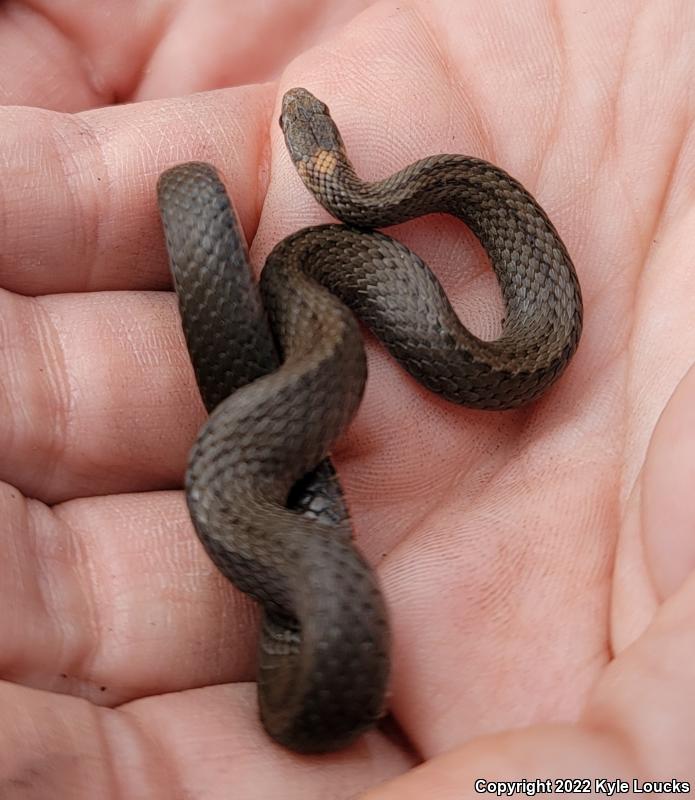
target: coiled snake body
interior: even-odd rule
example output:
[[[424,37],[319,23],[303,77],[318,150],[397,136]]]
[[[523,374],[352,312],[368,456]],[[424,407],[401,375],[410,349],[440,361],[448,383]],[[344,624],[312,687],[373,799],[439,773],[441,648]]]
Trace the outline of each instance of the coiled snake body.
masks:
[[[237,587],[261,602],[264,611],[259,661],[259,702],[262,721],[272,738],[299,752],[322,752],[346,745],[382,715],[389,671],[388,618],[374,574],[352,544],[350,521],[327,453],[349,423],[360,402],[366,378],[365,354],[354,312],[419,382],[451,401],[476,408],[508,409],[533,400],[561,374],[577,346],[582,324],[581,294],[573,265],[554,227],[529,193],[502,170],[481,160],[458,155],[438,155],[419,161],[383,181],[368,184],[357,178],[326,106],[302,88],[284,95],[281,122],[288,148],[299,174],[318,201],[346,224],[306,228],[280,242],[268,257],[261,279],[262,303],[251,277],[243,236],[215,169],[197,162],[175,166],[159,177],[158,197],[185,335],[202,397],[210,414],[192,449],[186,479],[187,500],[195,528],[212,561]],[[502,335],[496,341],[481,341],[461,325],[435,277],[418,257],[398,242],[372,230],[432,212],[447,212],[464,220],[485,247],[500,284],[506,309]]]

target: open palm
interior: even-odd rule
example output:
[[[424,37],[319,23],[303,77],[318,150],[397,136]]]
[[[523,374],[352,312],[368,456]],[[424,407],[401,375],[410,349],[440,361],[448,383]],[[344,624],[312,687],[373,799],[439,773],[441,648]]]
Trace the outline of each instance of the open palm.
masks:
[[[0,796],[7,797],[249,798],[472,797],[474,780],[609,775],[695,779],[689,743],[695,730],[695,583],[687,578],[695,563],[695,421],[693,220],[695,16],[688,1],[665,4],[537,2],[303,2],[225,5],[213,1],[94,4],[66,2],[9,3],[0,10],[2,168],[0,273],[2,396],[0,642]],[[360,175],[376,179],[432,152],[462,152],[493,160],[523,182],[546,208],[574,258],[585,300],[585,331],[578,353],[558,385],[529,409],[491,414],[453,407],[422,390],[372,341],[366,401],[334,457],[352,509],[358,545],[379,568],[394,631],[391,711],[395,720],[338,755],[299,758],[270,743],[257,721],[254,676],[256,612],[212,567],[193,533],[180,487],[187,451],[204,416],[178,323],[154,196],[158,173],[175,162],[206,159],[220,168],[243,222],[257,267],[280,237],[325,218],[294,173],[277,124],[279,97],[300,84],[329,104]],[[481,335],[495,336],[502,304],[480,248],[460,223],[432,216],[389,231],[421,255],[439,275],[462,318]]]

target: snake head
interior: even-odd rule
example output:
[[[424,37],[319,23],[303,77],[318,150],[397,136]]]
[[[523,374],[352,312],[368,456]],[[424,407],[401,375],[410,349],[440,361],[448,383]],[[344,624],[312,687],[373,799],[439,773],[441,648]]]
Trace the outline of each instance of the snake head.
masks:
[[[295,88],[288,91],[283,97],[280,123],[291,158],[297,166],[319,156],[322,151],[344,154],[344,147],[342,139],[326,105],[304,88]]]

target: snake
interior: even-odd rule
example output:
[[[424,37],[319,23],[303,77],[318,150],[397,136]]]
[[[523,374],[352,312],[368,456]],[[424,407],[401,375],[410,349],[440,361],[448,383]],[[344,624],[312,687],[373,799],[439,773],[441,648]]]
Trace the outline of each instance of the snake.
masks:
[[[184,488],[194,529],[217,570],[261,606],[257,677],[259,718],[272,740],[297,753],[327,753],[349,745],[387,714],[391,668],[391,623],[376,573],[355,545],[349,510],[329,453],[352,421],[363,395],[368,368],[359,319],[417,382],[448,401],[475,409],[510,410],[535,401],[564,372],[579,343],[583,315],[580,285],[568,251],[547,215],[529,192],[501,168],[473,156],[442,154],[423,158],[384,179],[368,182],[357,176],[329,107],[304,88],[293,88],[283,96],[280,122],[290,159],[311,195],[340,222],[307,227],[282,239],[269,253],[258,284],[254,279],[244,234],[217,168],[205,162],[177,163],[158,176],[157,197],[185,339],[201,397],[209,413],[190,451]],[[462,324],[435,275],[414,252],[378,229],[437,212],[460,218],[482,244],[499,284],[505,308],[501,334],[494,340],[481,340]]]

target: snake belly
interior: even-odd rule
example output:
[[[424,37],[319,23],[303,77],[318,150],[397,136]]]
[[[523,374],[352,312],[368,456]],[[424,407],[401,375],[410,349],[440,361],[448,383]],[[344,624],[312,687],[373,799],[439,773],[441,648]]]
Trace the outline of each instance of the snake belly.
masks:
[[[348,744],[383,716],[389,673],[389,629],[387,611],[373,571],[354,546],[348,513],[328,453],[358,409],[366,378],[366,358],[356,316],[365,323],[416,381],[450,401],[479,409],[513,409],[538,397],[560,376],[576,349],[582,328],[582,302],[578,280],[568,252],[544,211],[519,183],[493,164],[463,155],[437,155],[418,161],[385,180],[369,183],[357,177],[327,107],[304,89],[292,89],[284,96],[281,123],[290,156],[306,186],[320,203],[345,224],[308,227],[278,242],[266,261],[258,290],[252,279],[243,234],[215,168],[197,161],[178,165],[159,176],[158,198],[186,341],[203,400],[210,413],[190,453],[185,492],[194,527],[209,556],[224,575],[263,606],[258,681],[260,717],[269,735],[297,752],[327,752]],[[487,252],[501,288],[506,311],[500,338],[482,341],[461,324],[436,277],[410,249],[374,229],[435,212],[450,213],[468,224]]]

